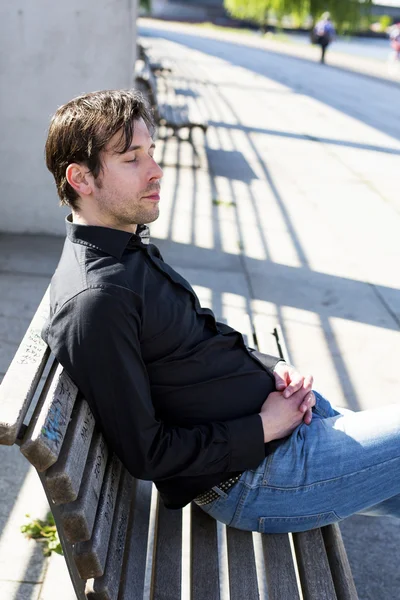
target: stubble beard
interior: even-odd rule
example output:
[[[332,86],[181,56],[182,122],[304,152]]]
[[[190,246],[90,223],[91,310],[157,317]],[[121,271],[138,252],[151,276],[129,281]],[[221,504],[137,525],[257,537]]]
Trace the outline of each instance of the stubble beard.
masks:
[[[155,193],[159,192],[159,187],[155,190],[154,186],[153,189],[147,189],[136,196],[134,200],[127,198],[122,203],[120,199],[116,202],[112,201],[117,197],[113,194],[101,194],[98,198],[98,204],[101,211],[104,215],[111,217],[113,221],[118,227],[151,223],[158,219],[159,215],[159,208],[158,203],[151,203],[147,200],[142,198],[143,194],[151,194],[152,190]],[[148,208],[142,203],[149,203]]]

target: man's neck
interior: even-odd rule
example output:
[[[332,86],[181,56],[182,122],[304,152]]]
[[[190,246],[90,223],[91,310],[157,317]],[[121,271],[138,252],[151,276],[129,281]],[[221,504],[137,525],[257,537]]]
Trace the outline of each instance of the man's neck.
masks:
[[[97,215],[86,215],[79,212],[72,211],[72,222],[77,224],[84,225],[103,227],[121,230],[130,233],[136,233],[137,228],[137,224],[121,225],[113,223],[108,220],[101,217]]]

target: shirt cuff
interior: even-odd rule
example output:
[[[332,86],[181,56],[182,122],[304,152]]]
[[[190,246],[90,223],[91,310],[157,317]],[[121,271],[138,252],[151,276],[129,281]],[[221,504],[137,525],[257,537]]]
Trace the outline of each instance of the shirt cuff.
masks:
[[[227,423],[231,444],[230,460],[229,471],[242,471],[255,468],[263,461],[265,457],[264,434],[261,417],[258,414],[234,420]]]
[[[286,362],[283,358],[270,355],[260,352],[252,348],[249,348],[250,354],[254,356],[255,359],[259,362],[261,362],[264,367],[271,371],[273,371],[278,362]]]
[[[272,370],[275,371],[276,366],[281,362],[287,363],[286,362],[284,359],[279,359],[274,366]]]

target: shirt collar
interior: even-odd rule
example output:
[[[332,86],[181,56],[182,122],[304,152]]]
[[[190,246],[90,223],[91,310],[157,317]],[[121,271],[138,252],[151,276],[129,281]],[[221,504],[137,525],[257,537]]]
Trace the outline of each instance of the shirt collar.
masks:
[[[67,236],[73,243],[77,243],[95,248],[120,260],[125,249],[138,247],[142,244],[149,244],[150,238],[150,233],[147,225],[138,225],[136,233],[132,234],[128,232],[116,229],[98,226],[88,225],[84,225],[72,222],[72,215],[66,216],[66,226]]]

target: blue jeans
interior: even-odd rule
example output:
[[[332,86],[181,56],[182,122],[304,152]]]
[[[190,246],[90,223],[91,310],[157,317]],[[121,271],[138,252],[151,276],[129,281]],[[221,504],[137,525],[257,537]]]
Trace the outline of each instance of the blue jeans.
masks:
[[[214,488],[221,497],[201,508],[215,519],[236,528],[267,533],[280,533],[304,531],[339,521],[355,513],[372,515],[400,517],[400,405],[392,405],[370,410],[355,412],[345,409],[336,410],[316,391],[316,402],[311,425],[301,424],[289,437],[270,443],[270,452],[257,469],[244,472],[240,480],[226,493],[218,488]]]

